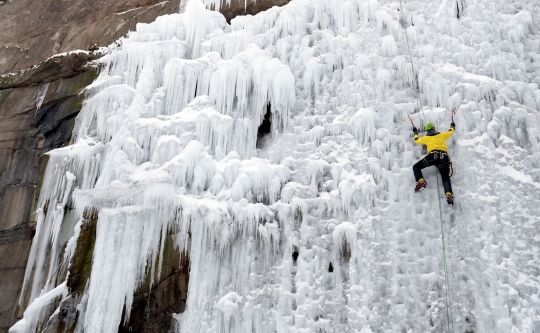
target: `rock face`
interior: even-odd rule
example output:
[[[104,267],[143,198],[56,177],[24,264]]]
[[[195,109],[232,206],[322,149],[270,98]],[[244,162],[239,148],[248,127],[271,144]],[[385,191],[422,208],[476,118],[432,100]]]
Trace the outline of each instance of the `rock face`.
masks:
[[[151,22],[158,16],[179,11],[180,0],[163,1],[159,0],[128,0],[122,1],[100,0],[93,1],[79,0],[58,0],[44,1],[22,0],[0,1],[0,27],[2,31],[0,35],[0,74],[22,70],[56,54],[78,49],[86,50],[93,44],[105,46],[132,30],[138,22]]]
[[[158,16],[180,11],[180,0],[129,0],[123,1],[101,0],[57,0],[45,1],[23,0],[0,0],[0,111],[0,300],[0,333],[6,333],[25,309],[17,306],[35,226],[33,212],[47,160],[46,152],[69,143],[75,118],[82,107],[83,96],[80,92],[95,79],[98,73],[96,68],[87,64],[101,55],[95,52],[69,52],[78,49],[86,50],[93,45],[106,46],[133,29],[138,22],[151,22]],[[169,331],[171,314],[183,312],[187,293],[189,258],[180,257],[171,247],[160,281],[153,286],[142,286],[136,295],[131,320],[119,331],[164,332]],[[254,1],[232,0],[230,6],[223,2],[221,10],[228,22],[237,15],[254,14],[272,7],[286,4],[290,0],[260,0]],[[73,309],[78,303],[76,293],[63,303],[59,315],[52,319],[46,332],[72,331],[76,314]],[[70,273],[83,279],[91,258],[91,246],[82,241],[79,258],[85,259],[74,265]],[[72,280],[74,284],[82,281]]]
[[[160,277],[155,277],[156,282],[150,287],[148,281],[139,287],[139,289],[134,296],[134,300],[129,321],[119,328],[119,332],[123,333],[136,332],[169,332],[174,324],[171,316],[175,313],[183,313],[185,309],[187,297],[189,277],[189,258],[179,253],[170,235],[166,240],[164,250],[162,272]]]
[[[230,5],[227,4],[226,0],[223,0],[221,4],[220,11],[225,17],[228,23],[235,17],[241,15],[254,15],[262,11],[268,10],[274,6],[282,6],[290,2],[290,0],[270,0],[272,1],[264,0],[251,1],[239,0],[230,0]]]
[[[53,67],[69,68],[73,73],[65,72],[66,77],[62,78],[59,72],[52,76],[46,73],[51,66],[51,62],[35,71],[35,75],[29,78],[13,77],[0,79],[0,259],[0,294],[3,300],[0,306],[0,332],[5,332],[13,324],[17,314],[16,306],[20,291],[35,223],[32,213],[36,194],[39,190],[39,180],[46,164],[45,152],[63,145],[70,140],[75,117],[81,108],[83,96],[78,94],[97,76],[97,71],[86,67],[73,68],[68,63],[76,57],[81,57],[75,62],[84,64],[96,55],[85,54],[81,55],[71,55],[66,63],[64,57],[56,58]],[[42,76],[54,80],[31,86],[32,78]]]

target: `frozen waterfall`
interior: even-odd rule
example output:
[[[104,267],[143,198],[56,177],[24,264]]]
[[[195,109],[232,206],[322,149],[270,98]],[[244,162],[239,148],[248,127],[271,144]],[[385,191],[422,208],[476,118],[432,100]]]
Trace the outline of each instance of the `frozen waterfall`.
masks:
[[[25,315],[9,332],[33,332],[57,312],[59,302],[69,298],[69,264],[85,219],[92,214],[98,217],[90,278],[79,303],[76,332],[114,332],[129,317],[134,293],[145,278],[160,277],[165,235],[172,234],[177,248],[190,257],[189,290],[185,313],[173,317],[178,333],[278,332],[444,332],[447,328],[441,231],[435,169],[424,172],[430,187],[416,195],[411,166],[423,155],[422,147],[414,144],[408,113],[419,126],[425,122],[414,98],[413,82],[418,82],[425,119],[445,131],[450,125],[450,109],[455,109],[456,134],[448,142],[456,173],[452,179],[457,203],[454,209],[442,208],[455,332],[540,332],[540,5],[532,1],[449,0],[403,2],[404,14],[396,1],[356,0],[296,0],[253,16],[236,17],[229,26],[221,14],[205,8],[222,2],[191,0],[182,14],[163,16],[150,24],[139,24],[134,32],[108,48],[98,79],[86,89],[86,98],[75,128],[73,145],[51,151],[37,211],[37,231],[31,250],[21,300],[30,299]],[[258,128],[270,112],[270,132],[258,141]],[[405,32],[409,38],[418,80],[414,78],[405,43]]]

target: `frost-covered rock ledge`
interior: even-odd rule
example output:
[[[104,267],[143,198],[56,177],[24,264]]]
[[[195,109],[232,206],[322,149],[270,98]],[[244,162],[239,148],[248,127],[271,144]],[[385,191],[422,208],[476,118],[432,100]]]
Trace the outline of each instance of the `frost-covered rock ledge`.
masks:
[[[72,77],[91,69],[93,67],[91,62],[103,56],[103,51],[96,51],[94,52],[79,50],[78,50],[55,55],[27,69],[22,70],[17,73],[9,73],[0,76],[0,90],[34,86],[40,84],[48,83],[59,79]]]

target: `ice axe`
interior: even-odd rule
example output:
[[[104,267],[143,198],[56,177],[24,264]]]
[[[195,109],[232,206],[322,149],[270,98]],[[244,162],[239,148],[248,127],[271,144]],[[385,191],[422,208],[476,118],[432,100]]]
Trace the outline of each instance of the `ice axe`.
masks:
[[[412,119],[410,115],[408,115],[408,117],[413,127],[414,129],[415,127],[415,126]]]

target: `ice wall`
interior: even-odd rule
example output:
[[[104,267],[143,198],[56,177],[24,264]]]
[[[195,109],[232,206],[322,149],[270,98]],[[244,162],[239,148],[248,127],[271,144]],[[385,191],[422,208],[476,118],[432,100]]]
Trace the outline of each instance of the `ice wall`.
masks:
[[[38,212],[38,228],[27,270],[24,288],[33,301],[13,332],[32,332],[47,307],[68,294],[58,271],[65,271],[75,247],[83,215],[89,211],[99,212],[92,271],[80,308],[77,332],[114,332],[129,315],[134,291],[151,269],[159,269],[165,234],[174,231],[177,247],[190,255],[191,265],[186,312],[176,317],[179,332],[441,332],[447,329],[439,202],[435,170],[425,171],[429,189],[415,195],[411,165],[424,154],[413,142],[408,113],[420,127],[427,120],[443,131],[450,126],[450,109],[455,109],[457,130],[448,144],[457,174],[452,178],[457,204],[452,210],[442,205],[455,332],[540,332],[539,268],[540,192],[540,76],[539,5],[532,2],[453,1],[404,3],[402,14],[398,3],[369,0],[293,0],[290,4],[255,15],[235,18],[229,27],[220,13],[210,11],[198,0],[190,0],[184,14],[159,17],[153,24],[141,24],[102,59],[103,69],[99,78],[87,90],[87,97],[77,121],[74,145],[51,152]],[[269,107],[273,129],[256,150],[257,131]],[[408,33],[418,78],[413,75],[403,34]],[[417,81],[424,112],[417,109],[413,87]]]

